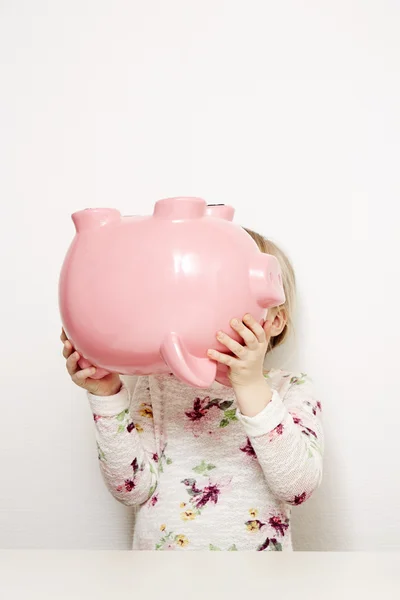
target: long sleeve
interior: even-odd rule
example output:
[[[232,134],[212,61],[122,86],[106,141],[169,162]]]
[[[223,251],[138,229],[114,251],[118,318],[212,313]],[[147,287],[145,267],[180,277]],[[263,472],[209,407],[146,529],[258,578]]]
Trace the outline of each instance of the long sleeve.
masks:
[[[323,433],[320,416],[321,404],[315,399],[312,381],[304,374],[299,377],[291,377],[289,387],[283,398],[274,389],[272,399],[264,410],[254,417],[242,416],[238,410],[238,418],[242,423],[265,476],[268,486],[277,499],[296,506],[307,500],[319,485],[322,477]]]
[[[157,485],[157,470],[153,457],[155,453],[154,427],[152,416],[152,410],[147,377],[141,377],[137,382],[131,404],[128,390],[124,384],[119,393],[114,396],[101,397],[88,394],[89,401],[94,420],[99,462],[101,471],[106,484],[112,495],[119,501],[128,506],[136,506],[146,502],[153,493]]]

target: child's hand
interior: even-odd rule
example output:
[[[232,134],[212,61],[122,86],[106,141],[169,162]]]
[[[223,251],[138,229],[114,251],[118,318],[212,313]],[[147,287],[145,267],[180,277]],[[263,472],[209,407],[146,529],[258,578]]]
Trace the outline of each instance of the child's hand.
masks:
[[[234,341],[229,335],[221,331],[217,333],[217,340],[226,347],[234,356],[209,349],[208,356],[214,360],[229,367],[229,376],[233,386],[242,386],[254,383],[263,379],[263,365],[270,337],[268,333],[271,324],[267,321],[263,328],[251,315],[245,315],[242,321],[234,318],[231,322],[231,327],[242,337],[244,344]]]
[[[63,329],[60,338],[64,346],[63,351],[63,355],[66,359],[66,364],[67,370],[73,382],[80,387],[97,396],[109,396],[114,395],[120,391],[122,385],[119,375],[114,373],[109,374],[102,378],[97,380],[90,378],[96,371],[96,367],[91,367],[81,370],[78,364],[80,357],[67,337]]]
[[[234,356],[209,349],[208,356],[217,362],[229,366],[229,378],[243,414],[251,415],[256,414],[271,401],[272,392],[263,375],[263,366],[271,335],[270,334],[271,322],[267,321],[263,327],[250,315],[245,315],[242,321],[234,318],[231,322],[231,326],[243,339],[243,344],[237,342],[224,332],[218,332],[217,338]]]

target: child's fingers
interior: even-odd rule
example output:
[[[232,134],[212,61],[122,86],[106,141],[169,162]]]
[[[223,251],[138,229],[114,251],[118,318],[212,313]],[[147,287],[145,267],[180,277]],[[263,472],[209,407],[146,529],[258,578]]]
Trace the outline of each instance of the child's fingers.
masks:
[[[64,358],[68,359],[70,355],[74,352],[74,349],[71,343],[68,340],[64,342],[63,353]]]
[[[248,314],[246,314],[243,319],[244,322],[247,327],[253,332],[257,339],[259,343],[265,343],[266,339],[265,331],[264,330],[262,326],[256,320],[252,315]]]
[[[253,332],[244,325],[243,322],[236,319],[231,320],[231,326],[243,339],[246,345],[249,349],[254,350],[258,348],[258,341],[256,337]]]
[[[271,335],[272,321],[267,320],[264,324],[264,328],[265,338],[268,343],[270,341]]]
[[[60,338],[63,343],[68,339],[65,332],[63,328],[62,327],[62,331],[60,337]]]
[[[264,339],[266,344],[267,344],[268,346],[271,339],[271,335],[272,321],[267,321],[269,320],[265,321],[263,328],[264,334]]]
[[[96,367],[92,367],[77,371],[73,376],[72,374],[72,381],[78,385],[82,385],[86,380],[87,379],[93,376],[96,371]]]
[[[239,358],[243,359],[247,353],[247,347],[243,346],[239,343],[234,340],[224,332],[220,331],[217,335],[217,340],[229,349],[229,350]]]
[[[209,357],[219,363],[226,365],[231,368],[236,366],[239,362],[238,360],[231,356],[217,351],[213,349],[209,349],[207,353]]]
[[[72,376],[80,370],[79,367],[78,362],[80,358],[79,353],[75,352],[69,356],[66,362],[66,365],[68,373]]]

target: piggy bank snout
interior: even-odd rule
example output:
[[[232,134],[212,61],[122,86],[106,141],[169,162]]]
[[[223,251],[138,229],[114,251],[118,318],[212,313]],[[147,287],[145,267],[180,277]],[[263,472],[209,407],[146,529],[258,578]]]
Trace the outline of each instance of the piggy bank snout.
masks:
[[[285,296],[280,265],[278,259],[274,256],[267,254],[260,254],[254,258],[250,270],[250,283],[252,291],[259,305],[263,308],[270,308],[275,306],[279,306],[285,302]]]

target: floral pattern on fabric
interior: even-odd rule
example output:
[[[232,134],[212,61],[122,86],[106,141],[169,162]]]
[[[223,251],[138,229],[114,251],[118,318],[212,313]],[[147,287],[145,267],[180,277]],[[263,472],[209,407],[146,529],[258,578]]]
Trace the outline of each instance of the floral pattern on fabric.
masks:
[[[92,411],[96,435],[98,462],[109,490],[121,502],[136,509],[133,550],[283,551],[291,549],[290,509],[306,502],[317,488],[321,480],[324,443],[321,422],[321,402],[315,398],[312,383],[305,373],[297,375],[275,370],[265,376],[275,395],[270,409],[248,427],[241,421],[232,389],[219,385],[205,392],[184,385],[172,376],[139,377],[132,400],[121,395],[117,398],[115,414],[110,416],[110,403],[106,404],[106,415],[102,411],[101,399],[94,399]]]
[[[141,406],[141,408],[139,412],[140,416],[145,418],[152,419],[153,419],[153,410],[151,405],[147,403],[142,403]]]
[[[196,516],[200,514],[202,509],[208,504],[217,504],[221,491],[218,484],[209,481],[209,484],[203,487],[198,486],[195,478],[187,478],[181,482],[186,486],[186,490],[190,497],[191,497],[189,501],[195,511]]]
[[[174,550],[184,548],[189,545],[189,539],[185,535],[181,534],[175,534],[172,531],[164,533],[164,534],[156,545],[155,548],[156,551],[163,550]],[[164,524],[160,526],[161,533],[166,531],[166,525]]]
[[[287,378],[289,378],[291,386],[292,385],[301,385],[305,383],[307,376],[307,374],[305,373],[301,373],[300,376],[294,376],[290,374],[285,375],[282,377]]]
[[[116,416],[116,420],[118,424],[117,431],[118,435],[119,434],[125,431],[132,432],[135,427],[134,423],[131,419],[128,408],[127,410],[122,411]]]
[[[289,520],[286,516],[278,514],[273,515],[261,520],[258,518],[260,510],[254,508],[250,508],[249,512],[251,519],[245,522],[245,526],[248,532],[254,534],[265,530],[269,532],[273,531],[273,535],[268,535],[263,543],[258,545],[257,551],[271,550],[276,551],[282,551],[282,543],[276,538],[279,537],[284,538],[289,528]]]
[[[166,450],[167,444],[165,444],[159,456],[157,452],[153,453],[152,457],[153,461],[157,464],[159,473],[163,473],[164,472],[164,468],[166,465],[168,466],[172,464],[172,460],[171,458],[166,456]]]
[[[275,427],[268,435],[269,437],[269,441],[271,442],[275,439],[280,436],[282,436],[284,430],[284,426],[283,423],[281,423]]]
[[[199,484],[197,478],[189,477],[180,482],[186,487],[187,492],[190,497],[188,503],[182,502],[179,507],[185,509],[181,514],[181,519],[186,521],[193,520],[200,515],[203,509],[208,505],[217,505],[222,489],[228,489],[231,479],[222,481],[213,478],[208,475],[209,472],[214,470],[216,466],[203,460],[200,464],[192,469],[193,472],[206,478],[207,483],[203,484]]]
[[[241,451],[249,457],[256,459],[257,458],[256,455],[255,451],[251,443],[249,438],[247,438],[246,443],[241,447],[240,448]]]
[[[234,422],[238,421],[236,414],[236,408],[232,408],[233,400],[224,400],[220,398],[212,398],[208,396],[202,398],[196,397],[193,402],[193,407],[184,413],[188,420],[187,427],[196,438],[205,433],[212,435],[216,433],[216,429],[224,428]]]
[[[212,551],[221,551],[221,548],[217,547],[212,544],[209,544],[209,550]],[[228,548],[227,551],[236,551],[238,550],[235,544],[234,544]]]
[[[254,519],[250,520],[245,523],[247,530],[251,532],[258,531],[267,526],[274,529],[279,535],[284,536],[286,531],[289,526],[289,519],[284,519],[280,516],[273,516],[265,522],[263,522],[258,519]]]
[[[282,543],[278,542],[276,538],[266,538],[265,542],[257,547],[257,551],[263,551],[267,550],[278,551],[282,551]]]
[[[125,479],[124,484],[117,487],[117,491],[123,491],[124,488],[128,492],[132,492],[136,485],[136,477],[138,473],[143,471],[146,464],[142,463],[139,468],[137,458],[134,458],[131,464],[132,470],[132,477]]]
[[[98,442],[97,442],[98,460],[102,461],[106,461],[105,455]]]
[[[303,434],[310,438],[308,449],[308,457],[312,459],[315,455],[315,453],[321,455],[321,449],[316,432],[310,428],[304,425],[302,419],[292,413],[290,413],[292,417],[295,424],[300,426]]]
[[[289,503],[295,506],[299,505],[306,501],[307,500],[307,496],[306,492],[303,492],[302,494],[295,496],[293,501]]]

